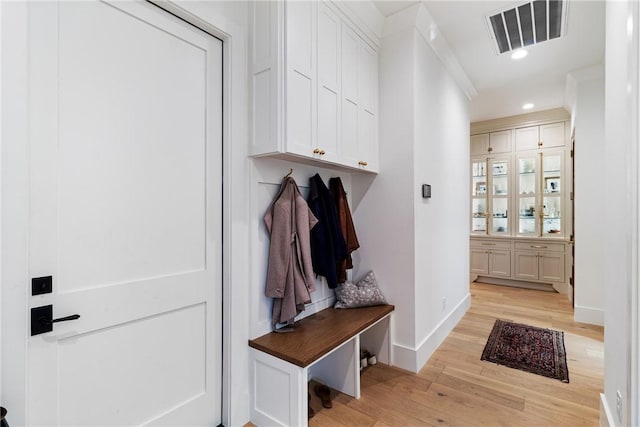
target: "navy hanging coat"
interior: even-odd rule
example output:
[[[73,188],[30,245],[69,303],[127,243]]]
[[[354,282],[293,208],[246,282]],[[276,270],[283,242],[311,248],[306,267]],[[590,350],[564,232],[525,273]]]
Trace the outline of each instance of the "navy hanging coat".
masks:
[[[341,230],[334,198],[318,174],[310,178],[310,190],[308,198],[308,204],[315,217],[320,221],[311,231],[311,253],[314,272],[326,278],[329,288],[334,289],[337,285],[337,265],[348,256],[345,242]]]

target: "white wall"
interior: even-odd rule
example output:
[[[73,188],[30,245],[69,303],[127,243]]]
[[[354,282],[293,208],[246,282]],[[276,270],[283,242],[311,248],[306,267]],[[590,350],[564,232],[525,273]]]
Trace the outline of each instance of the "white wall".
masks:
[[[416,28],[424,7],[419,5],[412,10],[400,12],[382,40],[380,56],[380,175],[372,181],[354,176],[354,211],[362,234],[360,255],[363,267],[374,270],[389,301],[396,305],[394,337],[394,364],[412,371],[418,371],[468,308],[469,297],[468,248],[468,187],[469,125],[468,100],[430,46]],[[421,198],[421,188],[424,183],[432,185],[433,198],[427,201]],[[447,304],[443,310],[442,298]]]
[[[383,39],[379,57],[379,80],[380,148],[379,175],[372,181],[370,176],[357,176],[353,178],[354,192],[353,212],[361,246],[353,260],[359,264],[355,273],[357,277],[371,270],[375,272],[380,287],[389,302],[396,305],[395,320],[395,344],[412,348],[414,341],[414,252],[414,215],[412,203],[414,193],[412,163],[413,129],[413,82],[412,30]]]
[[[572,74],[576,83],[576,101],[573,115],[576,144],[574,159],[575,184],[575,222],[574,226],[575,242],[574,319],[579,322],[604,325],[604,299],[605,279],[603,271],[604,247],[604,238],[609,222],[610,209],[602,201],[602,197],[605,193],[603,174],[593,172],[602,169],[602,157],[605,150],[604,123],[604,70],[601,65]]]
[[[607,420],[610,425],[638,425],[637,414],[633,415],[630,410],[633,404],[637,409],[637,396],[631,395],[632,387],[636,393],[637,379],[637,355],[633,358],[634,347],[637,343],[636,315],[637,305],[637,267],[638,225],[637,221],[638,183],[637,133],[638,121],[637,111],[638,93],[638,15],[636,2],[619,1],[606,3],[605,120],[605,148],[602,175],[605,179],[604,202],[607,212],[607,226],[604,234],[605,322],[605,385],[602,403],[604,412],[611,417]],[[622,397],[621,417],[616,414],[616,394],[618,390]],[[632,14],[628,14],[630,7],[636,10]],[[599,227],[601,220],[592,225]]]
[[[416,317],[416,343],[419,348],[426,345],[422,352],[429,356],[445,337],[429,337],[440,327],[439,323],[448,318],[469,294],[469,237],[468,216],[470,211],[468,189],[470,180],[468,164],[469,152],[469,101],[454,81],[421,33],[417,31],[414,35],[415,62],[414,66],[415,128],[414,157],[414,188],[413,196],[415,213]],[[420,192],[422,184],[430,184],[432,188],[432,199],[423,199]]]

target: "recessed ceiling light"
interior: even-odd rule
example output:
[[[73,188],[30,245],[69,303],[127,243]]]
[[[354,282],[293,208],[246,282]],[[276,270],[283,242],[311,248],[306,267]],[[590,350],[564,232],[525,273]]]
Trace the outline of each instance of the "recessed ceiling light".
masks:
[[[533,108],[534,106],[534,104],[532,103],[527,103],[522,106],[522,107],[524,110],[528,110]]]
[[[519,50],[515,50],[512,55],[511,58],[515,60],[523,58],[527,56],[528,53],[529,52],[524,49],[517,49]]]

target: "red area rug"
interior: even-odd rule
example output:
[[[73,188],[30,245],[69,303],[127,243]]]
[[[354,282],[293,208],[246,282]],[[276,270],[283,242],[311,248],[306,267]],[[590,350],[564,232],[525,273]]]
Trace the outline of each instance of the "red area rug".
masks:
[[[559,380],[568,384],[569,380],[563,332],[504,321],[497,319],[483,352],[481,359],[512,368]]]

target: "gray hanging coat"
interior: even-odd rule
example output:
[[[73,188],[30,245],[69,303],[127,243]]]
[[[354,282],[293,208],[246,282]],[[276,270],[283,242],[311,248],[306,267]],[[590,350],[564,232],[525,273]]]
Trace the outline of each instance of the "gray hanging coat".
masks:
[[[310,244],[310,231],[318,221],[309,208],[305,200],[300,193],[295,180],[288,176],[283,181],[279,192],[264,218],[267,229],[270,235],[269,256],[265,295],[274,298],[272,317],[272,325],[275,331],[277,323],[293,323],[295,316],[304,310],[304,304],[311,302],[310,293],[315,290]]]

